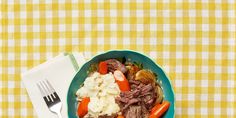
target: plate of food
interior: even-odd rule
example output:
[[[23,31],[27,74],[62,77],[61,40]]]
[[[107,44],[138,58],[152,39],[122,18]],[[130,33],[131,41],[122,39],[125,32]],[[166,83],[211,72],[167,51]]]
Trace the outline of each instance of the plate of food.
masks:
[[[71,118],[157,118],[161,117],[166,118],[173,118],[175,111],[175,101],[174,92],[170,81],[161,67],[154,62],[149,57],[137,52],[128,50],[113,50],[98,55],[94,57],[83,65],[77,73],[73,79],[70,85],[67,95],[67,101],[68,117]]]

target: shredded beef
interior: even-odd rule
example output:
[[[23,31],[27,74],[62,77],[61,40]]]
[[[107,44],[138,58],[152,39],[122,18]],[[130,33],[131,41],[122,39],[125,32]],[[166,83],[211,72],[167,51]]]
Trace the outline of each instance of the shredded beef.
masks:
[[[128,110],[124,113],[125,118],[142,118],[142,111],[141,106],[130,106]]]
[[[141,101],[139,98],[134,98],[130,99],[126,105],[122,108],[122,111],[126,110],[130,105],[137,103]]]
[[[121,92],[119,97],[116,98],[116,102],[117,102],[121,109],[122,114],[125,114],[125,118],[148,118],[150,110],[154,106],[156,98],[156,96],[157,96],[154,88],[153,85],[149,84],[146,85],[142,83],[139,81],[133,80],[129,80],[131,88],[131,91]]]
[[[109,116],[108,115],[104,115],[97,117],[100,118],[116,118],[117,116],[118,115],[114,114]]]
[[[135,81],[137,80],[130,79],[129,82],[130,84],[139,85],[140,83],[140,81]]]
[[[107,64],[109,73],[110,72],[114,72],[115,70],[119,70],[123,73],[126,73],[127,71],[127,67],[126,69],[125,65],[122,64],[122,63],[115,59],[109,59],[105,61]]]

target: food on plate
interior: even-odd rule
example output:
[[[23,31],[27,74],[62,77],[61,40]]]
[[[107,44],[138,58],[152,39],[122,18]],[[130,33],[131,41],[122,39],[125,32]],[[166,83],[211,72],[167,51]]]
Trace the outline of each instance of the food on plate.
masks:
[[[108,70],[107,63],[103,61],[104,62],[100,62],[99,65],[99,73],[102,74],[106,74]]]
[[[160,85],[156,80],[157,78],[156,74],[147,68],[144,69],[142,63],[127,61],[123,57],[121,62],[120,59],[110,59],[101,61],[95,64],[92,64],[88,71],[88,76],[85,80],[83,86],[78,89],[76,93],[78,102],[77,115],[81,118],[158,118],[162,116],[168,109],[171,104],[167,101],[163,101],[163,91]]]
[[[86,98],[83,98],[79,105],[78,110],[78,115],[81,117],[85,116],[87,114],[88,110],[88,103],[90,102],[90,98],[88,97],[84,97]]]
[[[118,84],[119,87],[121,91],[129,91],[130,89],[129,83],[125,76],[121,71],[117,70],[116,71],[115,70],[113,74],[117,84]]]
[[[118,115],[117,118],[124,118],[124,116],[120,115]]]
[[[168,101],[164,101],[160,104],[157,104],[152,108],[150,117],[148,118],[158,118],[163,114],[164,114],[167,109],[169,108],[170,104]]]
[[[106,62],[108,66],[108,70],[111,72],[114,72],[115,70],[119,70],[123,73],[124,73],[128,70],[127,69],[124,64],[123,64],[117,60],[115,59],[109,59],[104,62]]]
[[[97,72],[95,72],[85,79],[83,87],[80,88],[76,93],[79,103],[79,107],[83,98],[88,97],[90,98],[90,102],[88,104],[88,111],[86,115],[83,116],[86,117],[91,117],[96,118],[103,115],[112,115],[118,112],[119,112],[120,108],[119,108],[118,104],[115,103],[115,97],[119,96],[120,92],[120,90],[118,86],[115,82],[115,81],[114,77],[112,73],[105,74],[101,74]]]
[[[156,77],[153,72],[152,72],[149,70],[141,69],[143,70],[138,71],[135,75],[135,80],[138,80],[145,84],[151,83],[155,83],[156,79]]]

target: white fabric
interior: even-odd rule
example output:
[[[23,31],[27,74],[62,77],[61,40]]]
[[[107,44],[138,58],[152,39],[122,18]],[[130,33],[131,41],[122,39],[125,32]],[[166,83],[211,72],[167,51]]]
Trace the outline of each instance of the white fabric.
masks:
[[[57,118],[57,115],[51,112],[48,108],[42,97],[40,92],[36,84],[40,81],[46,79],[47,79],[56,91],[60,98],[62,102],[62,108],[61,112],[63,118],[67,118],[67,101],[66,103],[67,95],[67,91],[72,80],[78,69],[76,67],[81,67],[85,61],[84,57],[81,53],[77,53],[67,54],[65,52],[65,54],[61,54],[52,59],[51,59],[44,63],[35,67],[28,71],[22,74],[22,81],[25,87],[32,102],[34,108],[39,118]]]

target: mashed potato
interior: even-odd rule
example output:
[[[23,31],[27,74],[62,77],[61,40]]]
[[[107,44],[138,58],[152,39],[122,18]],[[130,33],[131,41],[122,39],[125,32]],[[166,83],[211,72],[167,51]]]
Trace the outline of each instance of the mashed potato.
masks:
[[[76,93],[76,94],[79,100],[85,97],[90,97],[90,101],[88,105],[88,114],[84,117],[88,116],[91,117],[95,117],[95,118],[101,115],[111,115],[118,112],[120,109],[118,105],[118,104],[115,103],[115,97],[119,95],[120,93],[119,87],[118,86],[115,82],[115,80],[112,74],[113,73],[107,73],[109,74],[102,75],[97,72],[96,72],[91,75],[92,76],[87,77],[85,81],[84,82],[84,86],[79,89]]]

